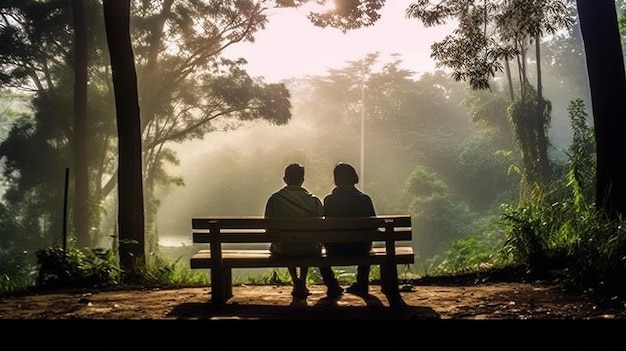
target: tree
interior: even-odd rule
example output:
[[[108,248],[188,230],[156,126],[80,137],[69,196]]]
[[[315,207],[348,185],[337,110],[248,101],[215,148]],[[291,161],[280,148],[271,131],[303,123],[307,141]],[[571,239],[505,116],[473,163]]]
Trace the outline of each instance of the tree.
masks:
[[[89,145],[87,141],[89,137],[87,125],[87,78],[88,54],[87,31],[85,20],[85,8],[82,0],[72,0],[72,7],[74,27],[74,115],[72,147],[73,154],[74,194],[73,218],[78,247],[88,247],[91,243],[89,235],[89,211],[90,207],[89,194],[88,155],[87,149]]]
[[[175,2],[171,1],[153,2],[135,1],[131,13],[132,34],[137,68],[139,97],[142,108],[142,137],[144,141],[144,187],[146,203],[146,232],[148,236],[147,244],[151,250],[158,250],[158,229],[156,225],[156,216],[159,202],[154,195],[157,186],[183,185],[183,179],[172,176],[164,170],[168,163],[175,164],[179,161],[168,144],[203,138],[211,132],[236,128],[249,121],[264,120],[276,125],[286,124],[291,117],[290,93],[283,84],[266,84],[260,80],[251,78],[242,67],[246,60],[226,60],[221,55],[226,48],[241,41],[252,41],[254,33],[262,28],[267,21],[261,1],[246,0],[234,2]],[[115,176],[103,181],[102,192],[105,196],[115,184]]]
[[[555,34],[559,29],[571,26],[572,22],[565,4],[560,0],[541,1],[527,0],[479,1],[481,2],[449,0],[434,5],[427,1],[412,4],[407,10],[407,16],[421,20],[427,26],[444,23],[448,18],[455,18],[460,22],[457,30],[440,42],[433,44],[433,56],[442,64],[452,69],[452,74],[455,79],[467,81],[473,89],[490,89],[490,82],[497,72],[506,68],[512,102],[509,109],[524,165],[524,179],[526,184],[543,184],[550,180],[551,173],[548,155],[549,142],[546,131],[550,123],[551,104],[543,98],[543,90],[540,47],[542,37],[546,34]],[[509,69],[509,61],[516,57],[519,79],[519,98],[515,100]],[[535,49],[536,75],[536,87],[530,85],[528,63],[528,46],[534,44]]]
[[[587,61],[587,68],[591,93],[592,107],[595,133],[597,158],[596,173],[596,206],[607,211],[611,216],[626,215],[626,85],[625,72],[616,10],[614,0],[577,0],[578,11]]]
[[[20,92],[29,97],[31,110],[27,109],[14,121],[9,132],[0,145],[0,155],[2,159],[6,190],[3,197],[12,213],[13,219],[20,231],[11,233],[14,239],[20,242],[30,242],[31,237],[37,239],[31,242],[47,245],[57,243],[61,236],[63,192],[64,174],[71,161],[68,142],[71,129],[73,79],[58,79],[58,72],[66,72],[65,77],[70,77],[73,66],[65,64],[72,61],[72,36],[70,30],[72,21],[70,3],[66,1],[4,1],[0,7],[0,80],[4,87]]]
[[[266,22],[264,1],[245,1],[232,2],[155,2],[135,1],[131,7],[131,37],[134,48],[139,96],[142,108],[143,168],[147,231],[150,236],[151,249],[157,250],[155,218],[159,203],[153,194],[156,187],[183,183],[183,179],[170,175],[165,170],[167,163],[178,163],[176,155],[167,144],[202,138],[210,132],[234,128],[249,121],[263,119],[274,124],[285,124],[291,116],[290,94],[283,84],[267,84],[251,77],[242,68],[246,60],[226,60],[220,55],[226,47],[253,38],[252,34],[261,29]],[[67,29],[70,22],[70,1],[44,1],[5,1],[0,8],[5,21],[0,23],[0,80],[21,89],[31,89],[39,99],[31,132],[18,136],[25,143],[55,148],[61,161],[54,161],[63,168],[71,162],[69,146],[80,145],[78,138],[87,138],[88,144],[86,148],[76,147],[74,152],[87,152],[90,220],[88,228],[99,228],[88,233],[73,229],[77,235],[89,234],[90,244],[100,244],[98,234],[108,229],[100,224],[118,180],[117,164],[117,139],[109,63],[102,60],[107,52],[102,27],[102,7],[96,0],[84,1],[90,48],[88,77],[89,81],[88,127],[84,133],[79,133],[80,125],[74,126],[73,112],[65,109],[73,97],[67,85],[76,83],[71,73],[75,60],[71,58],[73,37]],[[52,203],[56,194],[44,191],[40,185],[58,186],[52,176],[56,171],[38,172],[36,181],[29,182],[25,174],[29,164],[37,164],[42,154],[31,153],[7,140],[4,157],[9,167],[5,173],[18,193],[24,194],[32,189],[33,198],[50,198],[50,206],[38,210],[42,213],[52,213],[59,208]],[[76,204],[70,214],[77,221],[84,207],[79,206],[81,184],[69,190],[75,192]],[[55,231],[56,222],[44,221],[47,238]],[[28,197],[13,196],[13,207],[19,207]]]
[[[114,86],[118,132],[119,181],[118,188],[119,247],[120,267],[125,274],[126,279],[144,271],[145,263],[144,212],[143,195],[141,122],[137,86],[137,79],[130,36],[130,0],[103,0],[103,6],[106,32],[111,62],[111,70]]]
[[[620,29],[614,0],[576,0],[577,10],[584,42],[592,104],[597,154],[596,177],[596,206],[612,215],[626,215],[626,139],[624,135],[626,128],[626,84]],[[427,0],[421,0],[410,6],[406,13],[416,14],[415,10],[430,4]],[[453,13],[454,8],[448,6],[451,2],[444,2],[437,5],[437,10],[449,14]],[[341,3],[353,9],[372,1],[352,1]],[[436,24],[438,18],[426,17]],[[348,29],[353,28],[339,23],[338,25]],[[284,1],[288,3],[300,3],[295,1]],[[377,5],[385,1],[374,1]],[[623,2],[619,2],[621,10]],[[369,15],[375,21],[376,17]],[[379,7],[372,11],[377,11]]]
[[[445,0],[432,4],[428,1],[422,0],[410,5],[406,12],[407,16],[421,20],[427,26],[441,24],[450,18],[456,18],[459,23],[458,29],[442,41],[432,45],[433,55],[441,64],[451,68],[454,79],[467,81],[473,89],[488,89],[492,77],[504,67],[510,80],[509,60],[517,57],[521,96],[511,109],[524,166],[525,184],[546,183],[551,175],[548,157],[549,140],[546,133],[550,120],[551,106],[543,97],[543,87],[541,76],[540,40],[544,34],[550,34],[572,24],[565,4],[560,0],[537,1],[533,0],[477,1]],[[336,7],[326,12],[309,14],[309,18],[314,25],[322,27],[331,26],[346,31],[374,24],[379,17],[378,11],[384,4],[385,0],[335,1]],[[537,75],[537,86],[533,89],[528,79],[527,60],[527,45],[535,44]],[[299,6],[307,1],[283,1],[289,6]],[[510,89],[513,100],[512,82],[508,81]],[[488,33],[490,27],[495,33]]]

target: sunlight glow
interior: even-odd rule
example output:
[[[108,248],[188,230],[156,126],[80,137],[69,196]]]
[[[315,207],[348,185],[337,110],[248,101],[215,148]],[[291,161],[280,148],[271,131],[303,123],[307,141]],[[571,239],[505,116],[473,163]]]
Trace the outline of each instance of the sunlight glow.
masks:
[[[404,63],[403,67],[417,74],[433,71],[436,65],[430,57],[432,43],[443,39],[455,27],[448,25],[425,28],[422,23],[415,19],[405,18],[405,11],[412,0],[391,0],[383,7],[380,20],[373,26],[343,33],[339,29],[315,27],[307,18],[310,9],[272,9],[268,11],[269,22],[266,29],[256,34],[254,43],[242,43],[229,48],[225,55],[230,58],[245,57],[248,61],[247,70],[251,76],[263,76],[268,83],[284,79],[309,75],[323,75],[331,68],[342,67],[346,62],[360,60],[370,53],[380,52],[380,60],[393,61],[392,55],[398,54]]]

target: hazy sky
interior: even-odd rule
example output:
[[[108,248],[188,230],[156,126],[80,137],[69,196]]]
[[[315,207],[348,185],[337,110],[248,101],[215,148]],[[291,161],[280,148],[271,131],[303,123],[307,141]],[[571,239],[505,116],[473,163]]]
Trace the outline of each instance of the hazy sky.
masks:
[[[416,19],[406,19],[405,14],[406,9],[414,0],[388,0],[382,9],[382,16],[374,26],[344,33],[337,29],[316,27],[305,18],[309,10],[301,8],[297,9],[268,9],[269,22],[265,29],[255,34],[255,43],[239,43],[227,49],[226,55],[231,58],[244,57],[248,59],[247,70],[251,76],[263,76],[266,82],[276,82],[282,79],[307,75],[324,75],[329,68],[343,68],[346,62],[362,59],[367,53],[381,52],[381,60],[389,62],[391,54],[400,54],[405,68],[418,73],[435,69],[435,63],[430,57],[432,43],[440,40],[452,32],[453,26],[449,25],[426,28]]]

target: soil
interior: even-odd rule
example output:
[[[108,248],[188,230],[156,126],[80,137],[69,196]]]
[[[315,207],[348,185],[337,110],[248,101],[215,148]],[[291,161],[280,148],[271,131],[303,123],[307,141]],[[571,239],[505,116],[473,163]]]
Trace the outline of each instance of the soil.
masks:
[[[65,290],[33,292],[0,298],[0,319],[38,319],[43,320],[74,319],[189,320],[202,319],[214,320],[235,319],[409,319],[432,320],[436,319],[509,320],[589,320],[594,319],[605,320],[626,319],[626,309],[623,302],[613,301],[605,302],[589,293],[574,293],[553,282],[533,281],[527,282],[481,282],[463,285],[438,282],[423,282],[419,285],[410,283],[403,285],[401,294],[406,306],[392,309],[377,285],[370,285],[370,296],[361,297],[347,293],[334,300],[327,300],[324,285],[314,285],[309,287],[312,294],[305,300],[294,299],[291,295],[291,285],[240,285],[233,288],[233,297],[221,308],[213,308],[210,303],[210,287],[148,288],[120,288],[105,290]]]
[[[50,291],[33,291],[16,295],[0,297],[0,328],[6,322],[3,334],[2,343],[31,345],[39,343],[47,349],[57,349],[120,350],[139,350],[173,348],[184,348],[186,344],[210,350],[248,350],[252,349],[295,350],[315,349],[334,350],[379,349],[384,350],[413,349],[436,346],[445,349],[518,350],[569,349],[576,350],[613,351],[626,351],[626,339],[622,334],[626,326],[626,305],[623,300],[567,289],[558,278],[547,280],[532,280],[521,278],[513,272],[502,272],[497,276],[472,275],[451,277],[425,278],[403,282],[401,295],[407,306],[391,307],[375,281],[370,287],[370,296],[361,297],[346,293],[334,300],[325,299],[325,287],[321,285],[310,286],[311,295],[305,300],[293,300],[289,285],[238,285],[233,288],[234,295],[221,309],[210,305],[210,287],[188,287],[166,288],[129,287],[110,289],[73,289]],[[281,325],[267,324],[273,321],[282,321]]]

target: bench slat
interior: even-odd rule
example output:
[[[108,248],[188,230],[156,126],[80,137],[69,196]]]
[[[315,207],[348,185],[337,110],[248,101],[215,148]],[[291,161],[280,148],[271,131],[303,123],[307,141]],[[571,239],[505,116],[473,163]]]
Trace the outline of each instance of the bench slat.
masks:
[[[320,218],[310,217],[288,218],[265,218],[261,216],[235,217],[193,218],[192,219],[192,228],[209,230],[214,223],[219,222],[219,227],[223,229],[251,229],[266,228],[276,230],[305,230],[359,229],[384,228],[388,223],[393,223],[395,227],[411,227],[411,220],[410,216],[402,215],[387,215],[383,216],[361,217],[340,217],[324,218],[320,222]]]
[[[372,253],[368,255],[354,256],[328,256],[324,254],[320,256],[272,256],[268,250],[222,250],[222,263],[224,267],[237,268],[283,267],[293,265],[298,266],[302,265],[317,266],[349,266],[361,264],[366,264],[375,265],[384,263],[387,258],[385,248],[373,248]],[[191,268],[198,269],[210,269],[212,265],[211,260],[210,250],[201,250],[193,256],[190,261]],[[395,248],[396,255],[395,258],[397,264],[410,264],[414,263],[414,257],[413,248],[406,246]]]
[[[371,241],[384,241],[390,239],[396,241],[410,241],[412,236],[411,228],[396,228],[395,232],[389,233],[382,231],[339,230],[326,232],[309,230],[295,231],[286,231],[266,233],[265,232],[235,231],[223,232],[220,236],[220,242],[225,243],[249,243],[270,242],[274,241],[279,242],[351,242],[356,240]],[[205,232],[193,232],[193,243],[209,243],[212,234]]]

